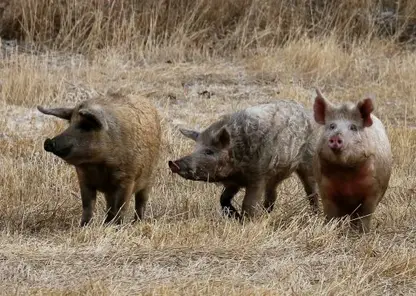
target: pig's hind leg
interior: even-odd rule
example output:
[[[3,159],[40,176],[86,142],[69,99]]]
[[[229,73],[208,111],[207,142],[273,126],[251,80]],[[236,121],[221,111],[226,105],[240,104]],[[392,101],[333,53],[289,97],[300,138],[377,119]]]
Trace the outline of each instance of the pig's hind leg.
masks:
[[[296,173],[301,181],[308,199],[310,205],[314,213],[318,213],[318,202],[317,183],[314,176],[311,168],[306,165],[304,165],[299,168],[296,172]]]
[[[271,213],[273,211],[275,203],[277,197],[276,193],[276,189],[278,185],[280,182],[281,181],[277,182],[273,181],[275,182],[269,182],[269,183],[266,187],[265,192],[264,207],[268,213]]]
[[[287,173],[283,174],[280,174],[268,180],[268,181],[265,187],[265,196],[263,205],[265,209],[269,214],[273,211],[277,196],[276,194],[276,190],[279,184],[288,177]]]
[[[247,217],[248,218],[252,218],[256,215],[256,211],[259,207],[260,209],[259,200],[263,193],[265,189],[265,184],[264,179],[260,181],[254,182],[246,187],[246,190],[242,206],[242,214],[243,218]]]

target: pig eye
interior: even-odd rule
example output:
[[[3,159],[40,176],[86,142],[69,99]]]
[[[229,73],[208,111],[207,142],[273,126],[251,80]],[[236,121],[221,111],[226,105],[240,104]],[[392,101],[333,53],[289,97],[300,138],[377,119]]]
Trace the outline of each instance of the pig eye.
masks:
[[[83,131],[90,131],[95,128],[94,127],[90,122],[86,121],[83,121],[79,123],[78,127]]]
[[[357,131],[357,126],[355,124],[351,124],[349,127],[350,130],[353,131]]]
[[[206,155],[214,155],[214,151],[210,149],[206,149],[205,152]]]
[[[336,128],[336,124],[335,123],[331,123],[329,126],[330,131],[331,130],[334,130]]]

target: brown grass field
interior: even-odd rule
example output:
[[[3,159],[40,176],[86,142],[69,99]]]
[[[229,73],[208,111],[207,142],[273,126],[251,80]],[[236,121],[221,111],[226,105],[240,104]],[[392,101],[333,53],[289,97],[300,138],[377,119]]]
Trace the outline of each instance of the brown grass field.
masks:
[[[347,1],[344,7],[330,6],[331,1],[301,1],[291,8],[281,4],[271,7],[271,1],[241,1],[241,8],[232,1],[192,1],[143,1],[149,14],[127,14],[133,1],[119,1],[126,7],[101,8],[112,1],[91,1],[88,14],[85,7],[68,6],[47,0],[20,0],[4,8],[0,32],[7,38],[17,38],[33,46],[8,46],[3,38],[0,65],[0,211],[0,295],[346,295],[416,295],[416,85],[416,52],[411,46],[398,42],[402,29],[387,38],[377,34],[375,21],[363,22],[356,12],[371,14],[375,9],[371,1]],[[187,181],[170,173],[166,161],[191,151],[192,143],[180,135],[177,126],[204,128],[222,114],[257,104],[289,97],[311,108],[314,96],[313,86],[319,86],[327,97],[335,102],[356,101],[370,94],[376,98],[376,115],[386,124],[394,155],[394,168],[387,193],[375,212],[371,232],[362,236],[349,230],[346,223],[324,225],[323,213],[311,214],[300,183],[295,176],[287,180],[278,188],[277,206],[271,214],[243,225],[221,216],[219,202],[221,186]],[[71,106],[97,92],[104,93],[109,90],[147,96],[157,107],[163,120],[163,145],[145,221],[132,225],[103,227],[105,201],[100,194],[92,226],[78,228],[81,211],[81,199],[74,169],[43,150],[43,141],[64,129],[65,122],[42,115],[35,108],[37,104]],[[416,19],[416,3],[401,1],[402,26]],[[312,22],[314,14],[307,14],[312,2],[324,3],[321,22]],[[59,20],[50,18],[53,11],[59,13]],[[241,205],[241,192],[234,203]],[[131,206],[127,215],[133,215]]]

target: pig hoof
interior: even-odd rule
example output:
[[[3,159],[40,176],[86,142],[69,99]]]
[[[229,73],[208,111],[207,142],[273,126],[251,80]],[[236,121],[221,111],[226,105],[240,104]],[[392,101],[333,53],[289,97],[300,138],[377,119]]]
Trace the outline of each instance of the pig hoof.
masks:
[[[227,206],[222,208],[223,215],[229,218],[241,219],[239,214],[235,208],[231,206]]]
[[[115,222],[116,218],[113,216],[107,216],[105,220],[104,221],[104,225],[115,224],[116,224],[116,220]]]
[[[266,212],[269,214],[273,211],[274,207],[274,204],[273,204],[269,206],[266,205],[265,208]]]
[[[85,227],[89,225],[90,224],[90,220],[82,220],[80,223],[80,227]]]
[[[143,221],[144,221],[144,220],[143,216],[142,218],[140,217],[136,214],[135,213],[134,218],[132,221],[133,225],[135,223],[139,223]]]
[[[244,214],[243,215],[239,215],[238,220],[242,225],[246,224],[246,223],[251,221],[251,219],[248,215]]]

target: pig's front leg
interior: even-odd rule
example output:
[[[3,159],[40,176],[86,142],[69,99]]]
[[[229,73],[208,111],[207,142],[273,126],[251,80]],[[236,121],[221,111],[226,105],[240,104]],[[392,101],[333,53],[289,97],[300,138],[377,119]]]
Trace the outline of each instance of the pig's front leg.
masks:
[[[135,213],[134,222],[136,222],[139,220],[143,220],[145,211],[147,200],[148,202],[149,188],[145,188],[135,193]]]
[[[96,198],[97,192],[95,188],[92,188],[86,184],[85,183],[81,178],[79,181],[81,194],[82,204],[82,209],[83,207],[81,221],[80,225],[81,227],[85,226],[91,221],[93,214],[94,208],[95,210]]]
[[[351,223],[354,229],[358,230],[361,233],[365,233],[369,232],[371,224],[371,219],[374,212],[376,208],[377,204],[375,201],[377,199],[371,199],[369,200],[364,202],[357,211],[357,213],[354,213],[351,218]]]
[[[240,216],[237,211],[231,203],[232,200],[239,190],[239,186],[233,185],[228,185],[230,186],[226,186],[220,198],[220,202],[223,214],[227,216],[227,217],[231,217],[240,218]]]
[[[242,211],[242,215],[243,217],[252,218],[256,215],[256,210],[260,208],[260,203],[259,205],[260,198],[265,189],[265,185],[263,181],[259,181],[248,186],[246,188],[245,196],[243,200]]]
[[[343,217],[345,215],[341,210],[338,205],[334,202],[332,198],[325,195],[325,194],[322,190],[322,198],[321,198],[323,206],[323,210],[325,215],[325,224],[330,222],[331,220]]]
[[[127,182],[129,183],[122,184],[113,192],[106,194],[108,212],[107,217],[104,223],[108,223],[112,221],[116,224],[120,224],[122,221],[132,195],[133,194],[134,182]]]

